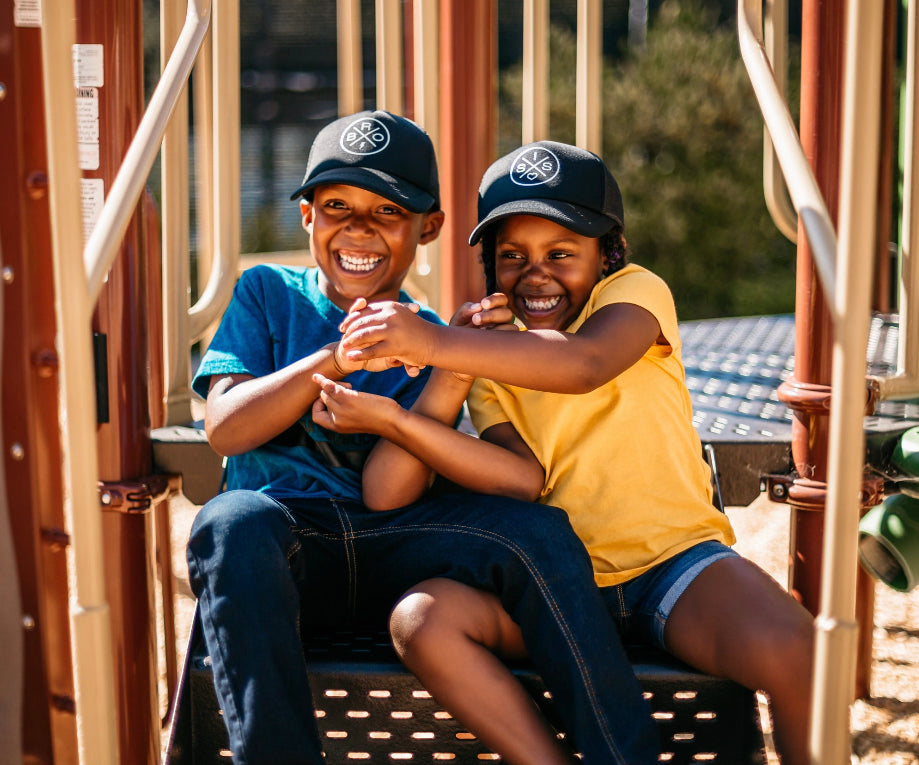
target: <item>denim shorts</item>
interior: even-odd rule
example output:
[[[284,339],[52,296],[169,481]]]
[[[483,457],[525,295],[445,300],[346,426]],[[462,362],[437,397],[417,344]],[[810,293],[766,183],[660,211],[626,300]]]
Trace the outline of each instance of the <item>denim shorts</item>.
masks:
[[[699,573],[709,565],[720,559],[739,555],[733,550],[718,541],[704,541],[661,563],[638,577],[621,584],[600,588],[611,614],[617,623],[624,642],[639,642],[665,649],[664,634],[666,623],[675,604]]]

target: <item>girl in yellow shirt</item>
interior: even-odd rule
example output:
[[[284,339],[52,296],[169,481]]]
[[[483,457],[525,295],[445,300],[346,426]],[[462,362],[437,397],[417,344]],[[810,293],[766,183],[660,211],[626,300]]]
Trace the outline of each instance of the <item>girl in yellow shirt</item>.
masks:
[[[342,327],[352,361],[384,357],[409,365],[437,367],[414,412],[323,378],[314,418],[330,429],[377,432],[382,438],[364,469],[364,501],[371,509],[390,510],[416,500],[436,472],[469,489],[544,502],[564,508],[592,558],[597,582],[625,640],[656,644],[693,667],[769,693],[777,743],[784,765],[806,762],[813,631],[811,615],[762,570],[730,549],[734,536],[727,518],[712,506],[710,475],[694,428],[672,295],[664,282],[646,269],[626,264],[622,201],[616,181],[598,156],[572,146],[542,140],[501,158],[485,173],[479,193],[479,220],[469,243],[481,242],[489,297],[460,309],[462,326],[439,327],[420,320],[411,307],[395,303],[356,303]],[[392,638],[404,662],[444,706],[508,761],[530,765],[571,762],[540,723],[532,703],[495,655],[506,659],[526,655],[519,629],[492,595],[448,580],[429,580],[410,590],[395,608],[390,619]],[[449,428],[467,395],[479,440]],[[493,326],[509,308],[522,332],[472,331]]]

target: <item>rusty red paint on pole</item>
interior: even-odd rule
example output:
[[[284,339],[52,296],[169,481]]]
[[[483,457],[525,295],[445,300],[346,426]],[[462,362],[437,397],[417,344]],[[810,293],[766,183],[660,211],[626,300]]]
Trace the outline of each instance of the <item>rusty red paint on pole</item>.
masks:
[[[827,481],[827,465],[831,395],[833,329],[827,303],[817,277],[803,228],[799,225],[796,284],[795,373],[779,387],[779,396],[793,410],[792,453],[796,476],[788,491],[791,519],[789,588],[814,615],[819,607]],[[802,7],[802,31],[800,137],[834,224],[838,220],[844,50],[845,0],[804,0]],[[858,618],[862,634],[858,659],[857,696],[867,695],[870,682],[870,636],[874,589],[864,572],[860,572],[857,597]]]
[[[447,0],[440,9],[441,83],[441,99],[439,159],[441,175],[441,196],[446,219],[441,236],[442,277],[441,286],[441,314],[448,316],[465,301],[484,295],[484,279],[476,252],[468,244],[468,236],[476,222],[476,195],[481,176],[495,158],[496,110],[496,0]]]

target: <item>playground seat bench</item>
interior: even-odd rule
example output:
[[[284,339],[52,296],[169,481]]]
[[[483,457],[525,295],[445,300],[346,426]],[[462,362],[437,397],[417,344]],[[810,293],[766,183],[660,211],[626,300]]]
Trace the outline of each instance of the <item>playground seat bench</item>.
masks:
[[[433,700],[413,675],[399,661],[385,632],[377,634],[339,632],[310,636],[304,643],[318,725],[328,763],[391,763],[398,762],[425,763],[449,762],[453,765],[470,765],[501,760]],[[732,682],[698,673],[661,652],[636,647],[629,650],[633,666],[651,706],[661,739],[662,762],[687,764],[705,762],[739,765],[765,762],[763,737],[755,694]],[[172,725],[165,765],[226,765],[233,758],[213,684],[210,662],[197,619],[192,630]],[[538,673],[527,663],[515,663],[512,669],[561,736],[565,735],[557,710]]]

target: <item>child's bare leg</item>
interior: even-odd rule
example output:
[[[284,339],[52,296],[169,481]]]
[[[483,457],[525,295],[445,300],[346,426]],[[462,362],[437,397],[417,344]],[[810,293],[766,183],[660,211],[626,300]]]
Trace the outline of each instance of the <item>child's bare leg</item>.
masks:
[[[665,639],[669,650],[687,663],[707,673],[732,679],[748,688],[767,692],[770,698],[775,728],[775,741],[783,765],[797,765],[809,762],[807,747],[813,656],[813,619],[809,612],[789,595],[767,574],[749,560],[733,557],[716,561],[702,571],[675,604],[665,629]]]
[[[525,690],[495,654],[508,658],[521,658],[526,654],[520,630],[504,610],[496,596],[446,579],[433,579],[422,583],[406,593],[394,609],[390,618],[390,630],[396,649],[405,665],[415,674],[430,693],[486,745],[514,765],[571,765],[575,760],[557,739]]]

